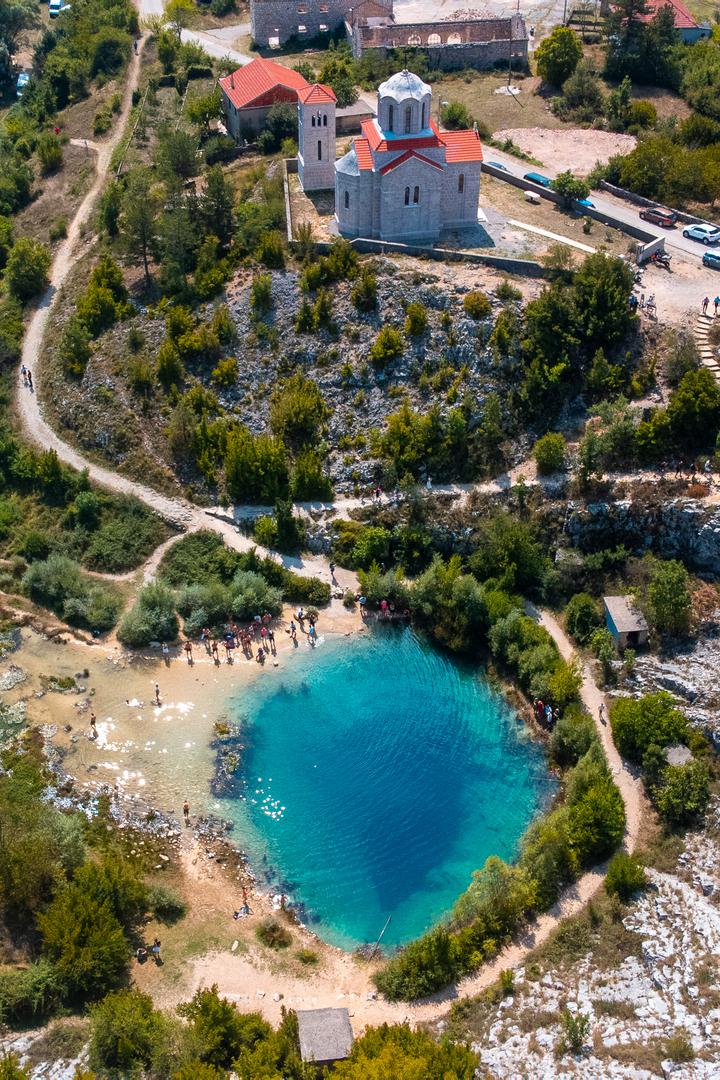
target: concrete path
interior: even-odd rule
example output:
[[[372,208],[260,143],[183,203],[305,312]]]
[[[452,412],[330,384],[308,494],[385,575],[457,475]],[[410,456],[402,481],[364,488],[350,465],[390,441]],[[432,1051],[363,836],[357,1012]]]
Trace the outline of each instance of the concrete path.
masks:
[[[185,43],[191,42],[201,46],[213,59],[221,59],[228,58],[236,62],[238,66],[243,66],[251,62],[256,57],[243,53],[231,46],[233,41],[250,33],[250,23],[243,23],[232,26],[203,31],[184,29],[181,34],[181,40]]]

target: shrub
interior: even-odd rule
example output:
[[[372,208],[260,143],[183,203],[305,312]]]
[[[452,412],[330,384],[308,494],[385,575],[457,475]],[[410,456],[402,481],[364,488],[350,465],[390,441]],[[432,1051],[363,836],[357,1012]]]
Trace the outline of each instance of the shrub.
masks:
[[[361,270],[359,277],[351,292],[351,299],[358,311],[367,312],[374,310],[377,305],[377,279],[375,273],[365,264]]]
[[[622,799],[617,787],[607,778],[601,782],[589,787],[583,796],[571,808],[569,820],[570,839],[581,865],[585,866],[610,854],[619,844],[623,838],[625,827],[625,813]]]
[[[121,925],[106,901],[102,901],[72,882],[60,890],[46,912],[38,917],[38,923],[43,936],[43,950],[55,965],[59,980],[66,994],[72,998],[99,998],[124,980],[129,966],[129,948]]]
[[[447,985],[453,980],[456,970],[452,954],[450,933],[443,927],[438,927],[411,943],[390,959],[384,967],[373,977],[377,988],[390,1001],[410,1001],[426,996]]]
[[[83,322],[76,315],[70,317],[64,326],[58,346],[58,357],[65,373],[75,378],[81,378],[84,373],[92,352],[90,343],[91,338]]]
[[[151,641],[175,641],[178,631],[178,621],[175,612],[175,604],[173,594],[165,586],[155,583],[142,588],[131,610],[124,616],[118,629],[118,639],[125,645],[132,648],[146,645]]]
[[[322,463],[319,455],[313,447],[305,447],[299,453],[292,471],[290,483],[290,495],[296,501],[300,501],[316,499],[327,500],[332,499],[332,484],[328,476],[323,472]]]
[[[52,223],[48,232],[48,236],[51,243],[54,243],[61,239],[64,239],[67,235],[67,218],[63,216]]]
[[[547,433],[536,442],[533,451],[538,470],[541,475],[549,475],[563,468],[565,459],[566,445],[564,437],[558,433]]]
[[[276,919],[272,917],[266,917],[256,931],[256,936],[261,943],[274,950],[279,950],[287,948],[292,944],[292,936],[286,927]]]
[[[412,302],[407,306],[406,313],[405,333],[409,336],[418,337],[425,333],[427,326],[427,311],[423,304],[416,302]]]
[[[42,134],[38,140],[37,147],[37,153],[42,175],[47,175],[56,171],[61,168],[63,161],[63,153],[62,146],[58,137],[52,133],[48,132]]]
[[[623,852],[619,852],[611,859],[605,879],[605,889],[610,896],[617,896],[624,902],[629,901],[633,895],[643,889],[646,884],[646,876],[644,867],[636,858]]]
[[[518,301],[522,299],[522,292],[505,279],[496,287],[495,294],[497,299],[505,303],[513,301]]]
[[[391,361],[402,354],[404,350],[403,338],[395,328],[388,326],[382,326],[370,351],[370,359],[375,366],[381,369],[388,365]]]
[[[121,598],[116,588],[108,583],[98,581],[83,573],[79,566],[66,556],[52,553],[46,560],[34,562],[27,570],[22,580],[23,590],[35,601],[48,607],[68,623],[89,629],[102,631],[111,629],[116,623],[121,607]]]
[[[270,410],[270,424],[275,435],[294,445],[301,445],[314,441],[317,437],[320,426],[329,414],[329,410],[316,383],[297,372],[279,389],[272,396]]]
[[[662,785],[655,795],[658,808],[663,818],[669,825],[674,827],[686,825],[703,814],[709,801],[709,775],[707,767],[701,762],[692,761],[682,766],[667,766],[662,775]]]
[[[216,386],[225,389],[229,389],[236,385],[238,377],[238,365],[235,357],[227,357],[220,360],[215,368],[212,372],[212,379]]]
[[[473,124],[473,118],[467,106],[459,102],[449,102],[442,105],[440,117],[443,127],[449,130],[466,130],[472,128]]]
[[[561,717],[554,726],[550,739],[549,748],[551,758],[562,767],[566,767],[576,764],[587,752],[596,739],[595,727],[592,718],[578,706],[568,706]]]
[[[617,747],[622,756],[640,765],[650,745],[662,747],[687,740],[689,732],[685,718],[675,705],[674,699],[667,692],[661,691],[638,699],[620,698],[614,701],[610,710],[610,720],[613,737]]]
[[[648,588],[648,599],[651,609],[655,628],[659,631],[677,635],[687,634],[690,624],[692,601],[689,585],[689,575],[682,563],[672,560],[665,562],[658,562],[653,570]]]
[[[48,275],[51,262],[51,255],[45,245],[25,237],[20,237],[14,244],[8,255],[5,276],[6,284],[10,294],[23,304],[45,290],[49,280]]]
[[[89,1053],[90,1063],[93,1068],[114,1076],[130,1076],[150,1066],[154,1056],[155,1044],[165,1034],[161,1014],[154,1010],[151,997],[136,990],[121,990],[110,994],[91,1010],[91,1033]]]
[[[466,314],[475,320],[479,320],[487,318],[492,312],[492,304],[486,295],[478,291],[471,291],[464,296],[463,305]]]
[[[273,1029],[258,1013],[240,1014],[232,1003],[218,995],[217,986],[198,990],[190,1002],[182,1004],[178,1009],[179,1014],[187,1019],[195,1042],[200,1046],[199,1056],[204,1063],[227,1071],[237,1060],[243,1049],[267,1039]],[[241,1075],[252,1075],[243,1069]]]
[[[270,274],[264,273],[259,273],[254,275],[250,292],[250,302],[252,310],[256,315],[260,315],[264,314],[270,310],[272,306],[272,278]]]
[[[147,908],[152,911],[157,919],[165,924],[170,925],[176,922],[186,914],[187,906],[183,900],[172,890],[162,885],[156,885],[147,889]]]
[[[586,593],[576,593],[571,597],[564,611],[565,625],[571,636],[581,645],[587,645],[596,629],[602,625],[602,618],[598,603],[593,597]]]
[[[548,82],[557,87],[561,87],[574,71],[582,57],[582,46],[580,40],[574,31],[567,27],[556,27],[548,37],[544,39],[538,47],[535,55],[538,74]]]
[[[561,1052],[569,1051],[576,1055],[582,1053],[585,1040],[590,1030],[590,1024],[589,1017],[582,1013],[573,1014],[566,1008],[561,1014],[560,1018],[564,1034],[560,1042],[559,1048]]]
[[[0,1017],[3,1023],[14,1027],[27,1024],[34,1024],[52,1012],[62,1000],[63,988],[55,967],[48,959],[41,959],[22,969],[6,971],[0,974]]]

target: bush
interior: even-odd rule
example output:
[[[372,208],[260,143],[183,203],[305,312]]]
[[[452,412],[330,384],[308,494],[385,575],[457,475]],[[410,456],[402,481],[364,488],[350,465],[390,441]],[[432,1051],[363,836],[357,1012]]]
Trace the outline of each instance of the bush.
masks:
[[[619,852],[611,859],[605,879],[605,889],[609,895],[618,897],[622,901],[627,902],[646,885],[646,876],[644,867],[636,858],[623,852]]]
[[[297,446],[312,442],[317,439],[319,428],[329,414],[329,410],[316,383],[297,372],[279,389],[272,396],[270,410],[270,423],[274,434],[289,443]]]
[[[586,593],[576,593],[571,598],[566,606],[564,613],[565,624],[568,632],[577,643],[584,646],[588,645],[595,630],[602,625],[602,618],[598,602],[593,597]]]
[[[142,588],[131,610],[124,616],[118,629],[118,638],[123,645],[132,648],[143,646],[154,640],[169,642],[177,639],[178,629],[178,621],[175,612],[175,602],[172,593],[165,586],[155,583]]]
[[[52,133],[47,132],[42,134],[39,139],[37,145],[37,150],[38,158],[42,175],[47,175],[57,171],[62,166],[63,160],[63,153],[62,146],[58,137]]]
[[[236,385],[238,377],[238,365],[235,357],[227,357],[220,360],[218,364],[212,372],[212,379],[216,386],[225,389],[229,389]]]
[[[328,500],[332,499],[333,488],[329,477],[323,472],[322,463],[319,455],[313,447],[305,447],[298,455],[291,475],[290,488],[291,497],[296,501],[313,500],[313,499]]]
[[[667,766],[662,775],[662,784],[655,794],[658,809],[665,822],[673,827],[685,826],[703,814],[709,801],[709,775],[707,767],[702,762],[693,761],[681,766]]]
[[[388,326],[382,326],[370,351],[370,358],[375,367],[381,369],[385,367],[395,358],[402,355],[404,348],[402,336],[395,328]]]
[[[266,917],[256,931],[256,936],[261,943],[276,951],[287,948],[292,944],[292,936],[286,927],[276,919],[272,917]]]
[[[49,279],[48,275],[51,262],[50,251],[42,244],[25,237],[19,237],[8,254],[5,276],[6,284],[10,294],[22,303],[25,303],[39,294],[46,288]]]
[[[509,280],[505,279],[496,287],[495,294],[497,299],[505,303],[513,301],[518,301],[522,299],[522,292],[511,284]]]
[[[93,1068],[117,1077],[135,1075],[141,1070],[148,1068],[153,1060],[156,1042],[164,1035],[164,1029],[161,1014],[154,1010],[151,997],[136,990],[121,990],[110,994],[91,1010],[91,1033],[89,1053],[90,1064]]]
[[[682,563],[673,560],[665,562],[658,562],[653,570],[648,588],[648,600],[651,608],[654,626],[658,631],[678,635],[685,635],[689,631],[692,601],[689,585],[689,575]]]
[[[479,320],[487,318],[492,312],[492,304],[486,295],[478,291],[471,291],[465,295],[463,302],[463,306],[466,313],[475,320]]]
[[[188,1020],[194,1043],[199,1046],[200,1061],[225,1071],[237,1061],[244,1048],[250,1048],[267,1040],[272,1032],[271,1026],[256,1013],[240,1014],[231,1002],[219,997],[216,986],[196,991],[192,1000],[179,1006],[178,1013]],[[253,1075],[241,1067],[238,1071],[244,1076]]]
[[[61,1001],[63,988],[55,967],[48,959],[42,959],[22,969],[0,973],[0,1018],[3,1024],[13,1027],[29,1024],[36,1024],[53,1011]]]
[[[183,900],[172,890],[162,885],[156,885],[147,889],[147,906],[159,921],[167,925],[171,925],[180,920],[186,914],[187,906]]]
[[[582,46],[580,40],[574,31],[567,27],[556,27],[548,37],[544,39],[538,47],[535,54],[538,74],[546,81],[557,87],[561,87],[574,71],[582,57]]]
[[[449,102],[442,105],[440,116],[442,126],[448,130],[464,130],[471,129],[473,125],[473,118],[467,106],[459,102]]]
[[[682,713],[676,708],[674,700],[669,693],[662,691],[637,699],[621,698],[614,701],[610,710],[610,720],[613,737],[619,752],[630,761],[641,764],[644,756],[650,746],[664,747],[679,742],[686,742],[689,734],[687,723]]]
[[[22,580],[22,588],[33,600],[49,608],[70,624],[92,630],[104,631],[112,628],[116,623],[121,607],[121,598],[116,588],[108,583],[98,581],[83,573],[79,566],[66,556],[53,554],[43,561],[34,562],[27,570]]]
[[[541,475],[549,475],[558,471],[563,468],[565,460],[566,444],[564,437],[558,433],[548,433],[539,439],[535,444],[533,451],[538,470]]]
[[[554,727],[550,738],[549,749],[551,759],[564,768],[576,764],[587,752],[596,739],[595,725],[591,717],[578,706],[568,706]]]
[[[81,378],[84,373],[92,352],[90,335],[81,320],[76,316],[70,316],[64,327],[59,341],[57,355],[65,373],[74,378]]]
[[[428,321],[426,308],[420,303],[414,301],[407,305],[406,314],[405,333],[409,336],[418,337],[425,333]]]
[[[87,893],[83,887],[72,883],[60,890],[46,912],[38,917],[38,923],[43,936],[43,950],[55,966],[58,978],[65,994],[71,998],[97,999],[125,980],[129,966],[130,950],[120,923],[107,902]]]

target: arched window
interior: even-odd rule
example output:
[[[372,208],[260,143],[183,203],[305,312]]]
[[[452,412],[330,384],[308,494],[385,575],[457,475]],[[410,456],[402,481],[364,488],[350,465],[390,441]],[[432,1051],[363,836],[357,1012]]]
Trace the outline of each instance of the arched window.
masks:
[[[394,128],[394,107],[391,103],[388,108],[388,129],[391,133]]]
[[[407,207],[410,203],[410,189],[411,188],[407,187],[405,189],[404,202]]]
[[[428,38],[428,46],[437,46],[441,45],[441,38],[439,34],[435,33],[431,33]]]
[[[464,174],[461,173],[458,178],[458,193],[462,194],[464,191],[464,185],[465,179]]]
[[[323,126],[326,127],[327,127],[327,114],[324,114],[322,120]]]
[[[311,118],[311,126],[316,126],[316,118],[314,114],[313,114]]]
[[[414,33],[409,35],[408,40],[408,46],[415,47],[421,46],[422,42],[421,37],[417,34]]]
[[[427,125],[427,103],[423,102],[422,107],[422,128],[425,129]]]
[[[318,161],[322,160],[322,144],[321,140],[318,140],[317,148],[318,152],[317,155]]]
[[[404,122],[404,134],[411,134],[412,124],[412,107],[409,105],[405,107]]]
[[[418,205],[419,201],[419,197],[420,193],[419,186],[415,186],[413,196],[413,203]]]
[[[349,208],[349,192],[346,190],[344,193],[344,208],[347,209]]]

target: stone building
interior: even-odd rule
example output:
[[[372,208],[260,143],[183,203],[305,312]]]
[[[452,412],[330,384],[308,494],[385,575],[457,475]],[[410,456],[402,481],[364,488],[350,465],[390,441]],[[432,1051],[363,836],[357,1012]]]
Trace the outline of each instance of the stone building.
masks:
[[[330,88],[321,84],[315,84],[299,92],[298,99],[298,171],[302,186],[305,191],[332,189],[334,185],[336,132],[335,117],[336,96]]]
[[[437,240],[443,229],[477,226],[482,149],[477,131],[440,132],[431,117],[432,95],[430,87],[414,74],[404,71],[393,76],[378,88],[378,118],[362,124],[362,137],[354,139],[353,148],[335,163],[335,206],[339,231],[344,236],[409,242]]]
[[[349,0],[262,0],[251,0],[250,6],[252,39],[257,47],[279,47],[295,36],[301,43],[303,39],[309,40],[322,34],[331,34],[343,28],[353,9],[359,17],[367,8],[367,16],[392,14],[394,0],[361,0],[356,4]]]
[[[362,7],[353,11],[345,25],[354,56],[359,59],[369,48],[383,55],[396,48],[418,48],[427,53],[428,64],[431,69],[450,70],[469,68],[485,69],[504,62],[516,69],[527,67],[529,37],[523,16],[517,13],[504,17],[454,19],[424,23],[397,24],[391,12],[384,17],[369,13]]]

